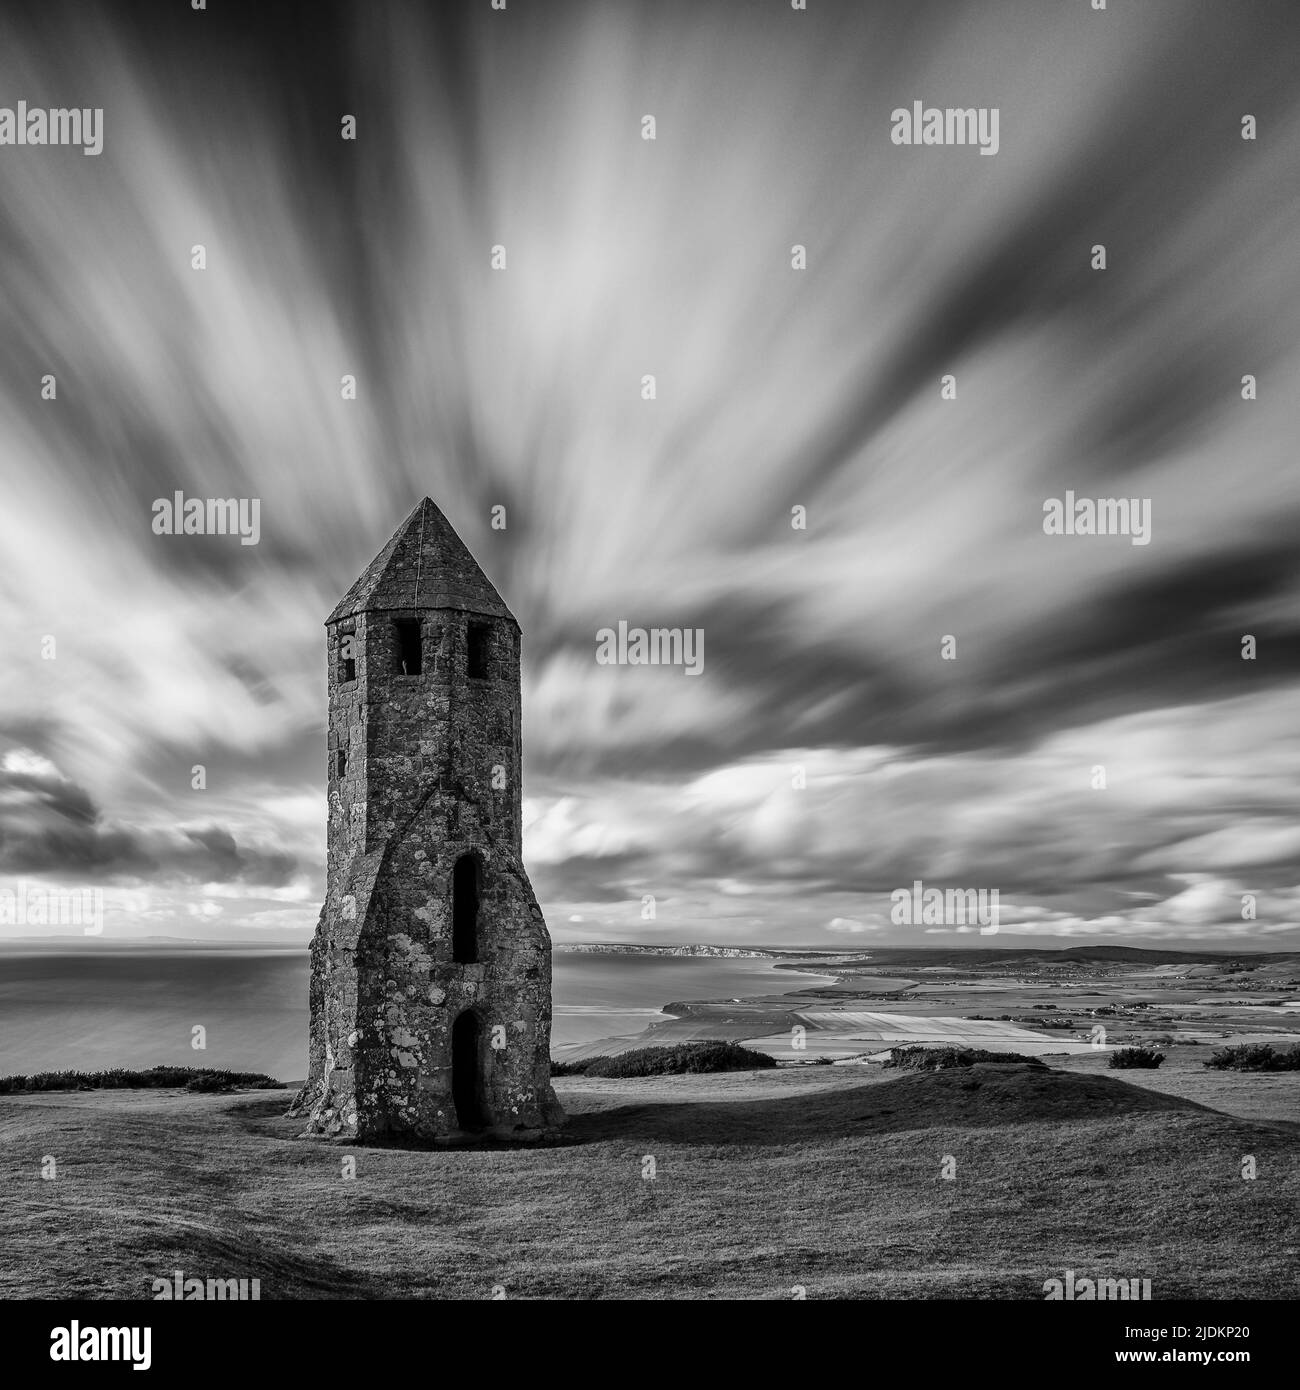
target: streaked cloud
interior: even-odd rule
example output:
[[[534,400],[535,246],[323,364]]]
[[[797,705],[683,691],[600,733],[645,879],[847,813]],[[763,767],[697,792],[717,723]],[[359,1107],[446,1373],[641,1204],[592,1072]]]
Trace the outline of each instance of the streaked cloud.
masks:
[[[300,929],[323,888],[323,617],[420,495],[435,496],[524,625],[529,860],[557,937],[892,940],[887,892],[918,877],[1001,888],[1008,933],[1273,941],[1300,923],[1295,791],[1300,760],[1300,474],[1300,283],[1294,273],[1300,109],[1292,71],[1300,18],[1288,5],[1186,7],[1154,1],[1121,17],[1026,4],[819,5],[804,13],[726,4],[557,4],[540,9],[318,8],[309,34],[275,9],[198,16],[178,5],[18,7],[2,21],[0,88],[35,101],[105,107],[104,153],[0,149],[0,623],[8,657],[0,694],[0,875],[100,876],[152,930]],[[1001,108],[999,154],[891,146],[889,111],[914,100]],[[1151,498],[1153,543],[1043,535],[1042,503],[1067,491]],[[617,622],[705,629],[705,674],[595,664],[595,633]],[[262,540],[153,535],[150,506],[175,492],[261,498]],[[337,138],[343,112],[358,116],[356,146]],[[1239,918],[1243,892],[1259,892],[1258,919]],[[1244,111],[1258,116],[1260,139],[1239,140]]]

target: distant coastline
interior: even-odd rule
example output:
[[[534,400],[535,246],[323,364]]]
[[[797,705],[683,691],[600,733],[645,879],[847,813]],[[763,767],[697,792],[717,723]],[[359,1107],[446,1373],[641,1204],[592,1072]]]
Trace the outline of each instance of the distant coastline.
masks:
[[[552,947],[556,953],[575,954],[642,955],[684,957],[770,959],[784,962],[825,956],[834,961],[843,963],[869,961],[873,956],[867,952],[846,952],[823,948],[796,949],[723,946],[705,943],[682,944],[560,943]]]
[[[1105,1027],[1131,1039],[1164,1031],[1247,1040],[1289,1028],[1300,1005],[1300,953],[1152,950],[1119,946],[1074,947],[1047,951],[1013,945],[884,947],[862,952],[706,943],[560,943],[554,950],[552,1045],[557,1057],[616,1038],[624,1046],[711,1036],[788,1038],[799,1011],[831,1016],[810,1020],[808,1051],[841,1057],[863,1050],[859,1039],[880,1033],[879,1013],[967,1020],[960,1027],[974,1038],[1001,1027],[1064,1036],[1040,1025],[1073,1010],[1077,1029],[1092,1027],[1096,1009],[1107,1008]],[[196,1064],[295,1079],[303,1076],[308,993],[306,945],[283,938],[257,942],[68,936],[0,941],[0,1075],[49,1070]],[[202,1050],[192,1046],[196,1024],[204,1029]]]

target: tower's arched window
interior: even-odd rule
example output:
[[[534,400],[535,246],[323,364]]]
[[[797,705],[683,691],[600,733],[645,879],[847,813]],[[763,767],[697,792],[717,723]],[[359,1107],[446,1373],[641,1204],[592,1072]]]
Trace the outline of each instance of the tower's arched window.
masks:
[[[485,679],[489,676],[489,651],[490,625],[482,623],[470,623],[467,632],[467,675],[472,678]]]
[[[468,853],[457,860],[452,875],[452,920],[453,958],[456,963],[475,963],[478,958],[478,924],[480,889],[480,869],[477,857]]]

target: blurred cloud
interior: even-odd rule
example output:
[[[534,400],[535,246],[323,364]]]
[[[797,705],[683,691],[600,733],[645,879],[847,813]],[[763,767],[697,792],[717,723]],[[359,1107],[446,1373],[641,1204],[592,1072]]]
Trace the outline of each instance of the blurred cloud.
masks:
[[[238,842],[231,830],[221,825],[139,827],[108,821],[84,789],[63,776],[51,765],[23,750],[11,750],[0,769],[0,875],[55,874],[65,879],[109,883],[149,881],[158,884],[240,884],[274,888],[293,882],[302,869],[295,853],[265,843]],[[39,764],[40,771],[23,770]]]
[[[1300,771],[1300,474],[1300,283],[1294,273],[1300,133],[1294,6],[1150,3],[1126,13],[926,0],[887,10],[827,0],[802,13],[707,1],[464,9],[320,4],[308,30],[280,8],[232,3],[199,16],[178,5],[13,4],[0,22],[0,87],[31,102],[104,106],[105,152],[0,150],[0,625],[9,661],[0,690],[0,874],[90,875],[149,896],[138,920],[190,930],[185,885],[219,885],[222,925],[301,929],[323,888],[324,616],[421,494],[435,497],[517,613],[525,633],[526,850],[557,935],[828,941],[859,930],[892,941],[887,892],[918,877],[1002,889],[1005,930],[1055,936],[1271,940],[1300,922],[1295,772]],[[1001,108],[1000,153],[891,146],[888,113],[914,100]],[[1151,498],[1153,542],[1043,535],[1042,503],[1067,491]],[[595,665],[595,633],[618,622],[705,629],[705,672]],[[262,499],[262,542],[151,534],[151,503],[175,492]],[[1258,920],[1241,921],[1239,889],[1261,892]],[[338,139],[342,113],[357,115],[356,144]],[[1260,121],[1254,144],[1238,137],[1245,111]]]

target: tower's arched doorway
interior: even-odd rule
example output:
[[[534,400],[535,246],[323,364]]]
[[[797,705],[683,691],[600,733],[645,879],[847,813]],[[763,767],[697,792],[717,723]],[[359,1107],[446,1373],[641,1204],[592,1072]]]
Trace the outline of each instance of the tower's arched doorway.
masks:
[[[478,924],[480,889],[480,868],[477,856],[468,853],[459,858],[454,867],[452,879],[452,918],[453,958],[456,963],[475,963],[478,959]]]
[[[481,1027],[479,1018],[473,1010],[466,1010],[455,1019],[452,1032],[452,1093],[459,1127],[463,1130],[477,1130],[484,1127],[484,1121],[480,1075]]]

